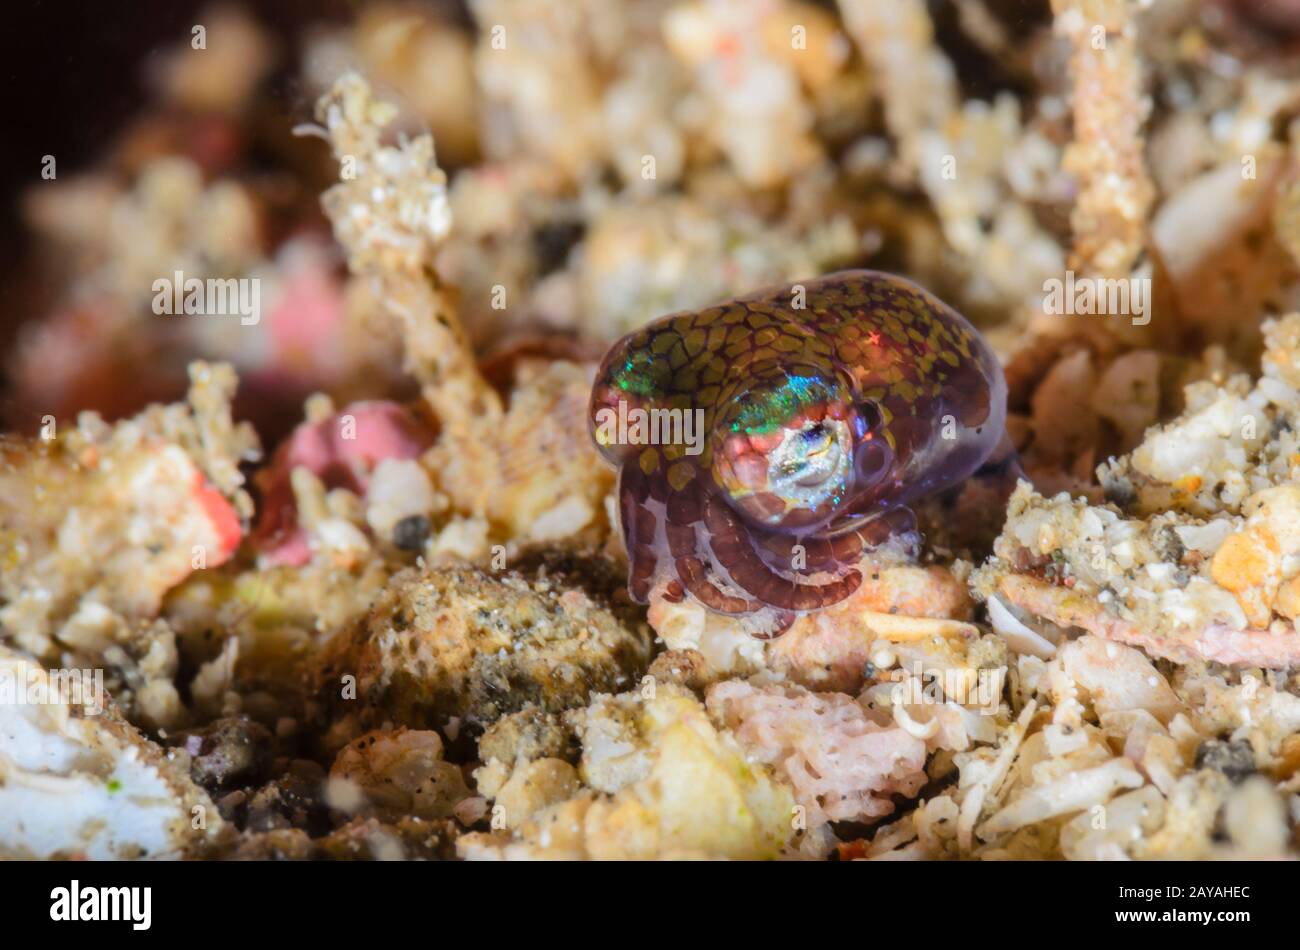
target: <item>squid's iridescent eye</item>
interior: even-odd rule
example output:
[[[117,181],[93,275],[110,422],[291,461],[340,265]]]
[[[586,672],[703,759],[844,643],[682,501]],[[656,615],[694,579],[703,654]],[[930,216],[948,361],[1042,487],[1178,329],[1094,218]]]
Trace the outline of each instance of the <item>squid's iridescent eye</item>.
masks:
[[[714,461],[715,478],[738,510],[761,524],[778,525],[825,517],[845,500],[852,483],[854,462],[853,437],[848,424],[842,419],[829,417],[818,418],[805,416],[765,433],[729,433]]]

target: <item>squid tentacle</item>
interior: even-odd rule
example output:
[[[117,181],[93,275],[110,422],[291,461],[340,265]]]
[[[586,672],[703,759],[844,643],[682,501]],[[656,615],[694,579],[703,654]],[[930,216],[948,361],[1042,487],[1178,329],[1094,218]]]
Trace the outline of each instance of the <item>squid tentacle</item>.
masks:
[[[758,552],[764,563],[775,570],[805,576],[821,573],[841,573],[857,565],[864,553],[897,538],[909,539],[917,530],[916,518],[909,508],[899,507],[882,513],[860,516],[850,515],[832,524],[824,532],[809,536],[790,535],[779,532],[753,532],[758,544]]]
[[[636,602],[645,604],[648,600],[658,564],[655,542],[657,534],[657,517],[645,506],[650,492],[644,474],[635,466],[623,466],[619,474],[618,494],[625,545],[629,559],[629,592]]]
[[[751,544],[746,526],[727,508],[709,493],[703,499],[705,524],[710,537],[709,544],[714,556],[736,584],[758,599],[781,610],[800,612],[817,609],[842,600],[854,592],[861,583],[863,574],[856,569],[851,569],[838,579],[824,584],[803,584],[785,577],[766,566]]]
[[[835,536],[818,535],[808,536],[799,536],[773,532],[754,532],[758,542],[758,553],[769,566],[779,571],[783,570],[802,575],[810,575],[822,572],[834,573],[848,568],[857,562],[863,550],[861,539],[854,532]],[[800,563],[801,567],[795,567],[796,560]],[[797,550],[796,546],[802,547],[802,551]]]
[[[707,607],[723,613],[734,614],[751,613],[763,605],[725,593],[708,579],[706,565],[700,554],[697,529],[701,505],[698,483],[693,481],[687,487],[669,494],[665,530],[677,577],[687,590]]]

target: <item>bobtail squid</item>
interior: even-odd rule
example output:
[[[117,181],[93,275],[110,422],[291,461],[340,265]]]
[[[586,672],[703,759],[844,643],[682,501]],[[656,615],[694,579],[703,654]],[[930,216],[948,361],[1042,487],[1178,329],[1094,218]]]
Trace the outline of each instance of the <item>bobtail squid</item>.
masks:
[[[859,269],[759,293],[694,312],[667,315],[623,338],[608,352],[596,376],[590,408],[591,431],[602,454],[619,468],[619,517],[629,559],[629,591],[642,604],[657,584],[668,599],[694,598],[710,610],[736,615],[762,615],[751,628],[759,637],[779,634],[799,615],[843,600],[862,584],[862,552],[899,535],[915,536],[909,503],[968,478],[994,453],[1004,435],[1006,384],[995,356],[980,335],[961,315],[923,288],[887,273]]]

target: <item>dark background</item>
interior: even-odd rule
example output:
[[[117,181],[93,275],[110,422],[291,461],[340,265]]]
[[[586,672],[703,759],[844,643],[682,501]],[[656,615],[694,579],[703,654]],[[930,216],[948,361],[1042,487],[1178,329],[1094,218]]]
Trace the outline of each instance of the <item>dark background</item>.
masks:
[[[0,29],[0,114],[3,118],[0,153],[0,354],[7,351],[18,323],[46,311],[56,289],[32,279],[35,264],[30,239],[22,224],[18,203],[24,190],[40,181],[42,155],[55,155],[59,178],[69,177],[97,162],[118,130],[148,103],[144,77],[151,60],[190,36],[191,28],[212,5],[208,0],[12,0],[4,7],[5,23]],[[236,5],[250,12],[276,37],[283,54],[293,53],[293,35],[307,22],[349,19],[363,3],[355,0],[244,0]],[[310,109],[294,87],[292,57],[284,55],[271,82],[286,110]]]

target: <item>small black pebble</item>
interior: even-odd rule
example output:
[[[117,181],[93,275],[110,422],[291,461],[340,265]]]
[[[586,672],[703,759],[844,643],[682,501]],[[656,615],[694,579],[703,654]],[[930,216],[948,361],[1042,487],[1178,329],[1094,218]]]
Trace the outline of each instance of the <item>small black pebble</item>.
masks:
[[[547,221],[534,231],[532,238],[534,256],[537,262],[538,276],[545,276],[565,265],[572,247],[584,236],[585,226],[581,221],[560,220]]]
[[[403,550],[414,552],[421,552],[430,533],[430,522],[425,515],[417,514],[403,518],[394,525],[393,532],[393,542],[395,546]]]
[[[1129,480],[1114,479],[1103,482],[1104,499],[1121,508],[1125,508],[1135,502],[1137,498],[1137,491]]]
[[[1205,741],[1198,747],[1195,762],[1197,768],[1208,768],[1220,772],[1234,784],[1238,784],[1257,771],[1253,750],[1248,741],[1226,741],[1214,739]]]

